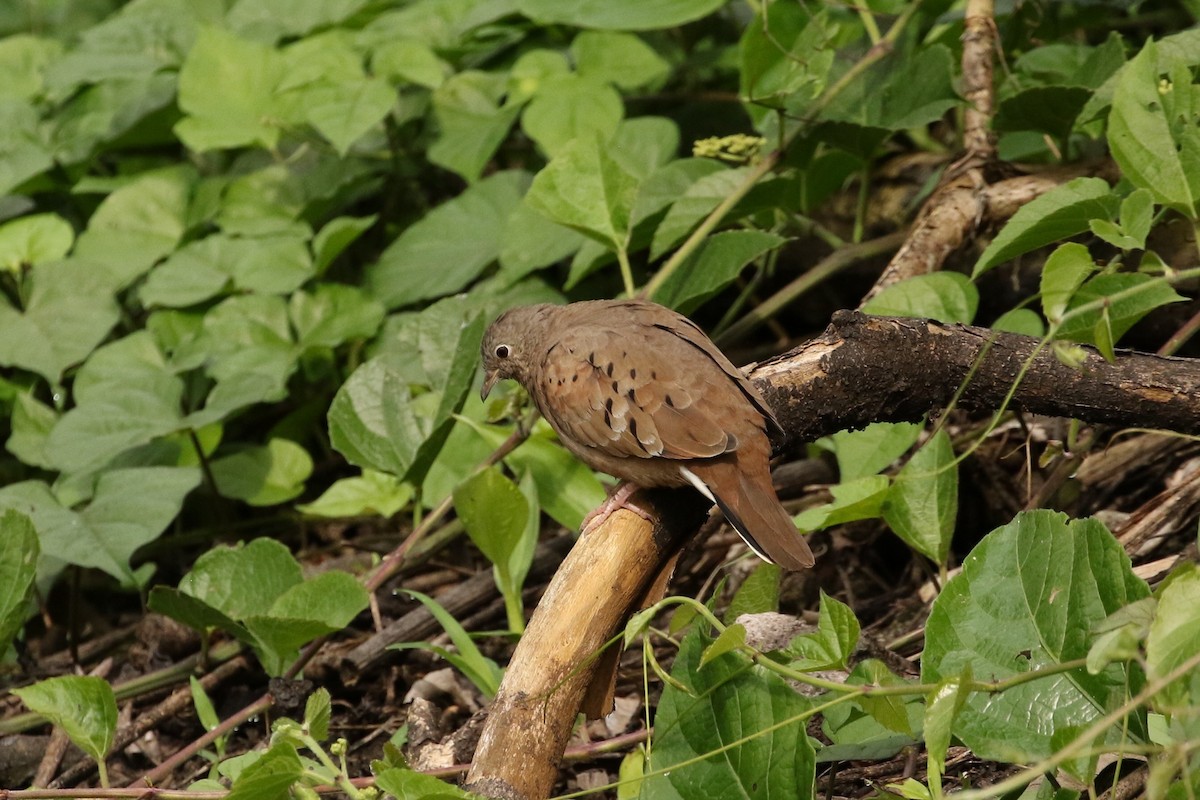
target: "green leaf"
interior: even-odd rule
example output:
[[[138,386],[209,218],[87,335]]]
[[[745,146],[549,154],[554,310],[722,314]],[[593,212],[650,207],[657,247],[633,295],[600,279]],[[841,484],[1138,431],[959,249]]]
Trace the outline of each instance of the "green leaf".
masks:
[[[832,502],[800,512],[794,519],[799,530],[803,533],[863,519],[872,519],[880,516],[890,483],[886,476],[874,475],[840,483],[831,487]]]
[[[1082,284],[1097,268],[1087,248],[1078,243],[1067,243],[1057,248],[1046,261],[1042,272],[1040,290],[1043,314],[1053,323],[1059,322],[1071,299]]]
[[[192,695],[193,703],[197,713],[197,717],[206,731],[211,731],[220,724],[220,718],[216,711],[208,694],[204,689],[202,684],[195,675],[190,675],[189,680],[189,687]]]
[[[14,638],[23,626],[29,610],[28,603],[33,594],[37,563],[40,550],[37,534],[29,517],[19,511],[8,509],[0,517],[0,656],[7,652]]]
[[[218,27],[203,27],[179,72],[178,104],[186,116],[175,126],[176,135],[191,149],[199,151],[257,145],[269,149],[275,149],[285,119],[280,119],[281,105],[278,101],[277,87],[287,73],[283,59],[272,47],[243,39]]]
[[[408,352],[403,356],[381,355],[359,367],[339,390],[329,411],[331,442],[348,460],[361,467],[385,471],[418,483],[450,432],[451,416],[460,409],[474,378],[478,348],[483,332],[483,318],[465,302],[454,298],[407,317],[407,324],[392,340]],[[413,395],[414,387],[426,387],[429,391]]]
[[[0,225],[0,269],[18,272],[24,267],[63,258],[70,250],[75,238],[74,231],[70,224],[56,214],[44,213],[19,218]]]
[[[406,590],[406,593],[418,600],[434,617],[447,633],[457,650],[460,657],[458,665],[481,692],[490,697],[494,696],[499,686],[501,671],[494,661],[485,657],[474,643],[469,634],[455,618],[431,597],[413,590]],[[424,643],[411,643],[402,645],[395,645],[390,649],[402,649],[410,647],[429,647]]]
[[[75,259],[102,265],[115,289],[124,287],[146,272],[154,263],[174,250],[185,233],[188,203],[197,180],[197,173],[189,166],[174,166],[142,173],[110,193],[100,204],[90,218],[86,229],[79,235],[73,254]]]
[[[215,234],[181,248],[150,272],[140,291],[141,301],[148,306],[182,307],[197,304],[232,289],[261,294],[285,294],[294,291],[313,275],[314,268],[304,238],[290,235],[236,238]]]
[[[526,198],[528,204],[558,224],[569,227],[615,250],[624,247],[629,235],[631,214],[638,186],[638,180],[610,156],[597,139],[585,137],[566,144],[534,178]]]
[[[328,737],[331,718],[331,698],[328,690],[322,687],[308,696],[306,703],[304,717],[304,725],[316,741],[323,741]]]
[[[908,736],[917,735],[922,717],[919,700],[908,699],[899,695],[885,695],[879,694],[857,698],[856,703],[879,724],[890,731]],[[866,659],[856,665],[847,680],[847,685],[893,686],[903,686],[906,682],[894,674],[878,659]]]
[[[753,614],[778,611],[782,570],[776,565],[764,562],[755,566],[736,591],[725,614],[724,621],[728,624],[736,621],[738,617],[744,614]]]
[[[1185,299],[1161,278],[1142,274],[1117,273],[1098,275],[1083,285],[1072,297],[1058,332],[1060,339],[1096,344],[1095,332],[1103,317],[1107,316],[1107,324],[1110,328],[1110,341],[1115,343],[1138,321],[1155,308]],[[1076,309],[1091,303],[1098,304],[1089,311],[1074,313]]]
[[[494,465],[480,472],[457,487],[453,495],[455,511],[471,539],[485,556],[496,566],[506,565],[510,556],[524,533],[530,509],[519,488]]]
[[[583,30],[571,42],[570,51],[577,70],[581,75],[606,81],[622,89],[631,90],[657,83],[667,76],[670,66],[651,46],[635,35],[622,31]]]
[[[358,287],[334,283],[319,283],[311,292],[301,291],[292,294],[289,300],[288,314],[301,347],[336,347],[348,341],[369,339],[378,332],[385,313],[383,306]]]
[[[821,591],[818,629],[814,632],[795,636],[783,651],[789,660],[789,666],[793,669],[803,671],[846,669],[849,659],[858,643],[860,632],[860,625],[853,611],[846,605]]]
[[[1053,189],[1025,204],[1014,214],[984,251],[975,265],[972,276],[977,277],[988,270],[1017,256],[1087,231],[1092,220],[1099,219],[1113,220],[1118,211],[1118,201],[1108,183],[1098,178],[1077,178]]]
[[[380,255],[379,260],[366,269],[367,285],[372,294],[390,309],[458,292],[474,280],[499,256],[507,220],[519,203],[528,180],[526,173],[518,171],[497,173],[473,185],[457,197],[439,206],[407,229]]]
[[[863,305],[862,309],[865,313],[877,315],[929,318],[944,322],[969,324],[973,319],[979,303],[978,291],[969,278],[958,273],[937,272],[929,274],[914,276],[888,286]]]
[[[548,156],[553,157],[559,154],[570,141],[580,138],[607,141],[612,137],[624,115],[624,107],[620,96],[611,85],[599,78],[591,78],[571,73],[544,79],[522,114],[522,127],[526,134],[537,143]]]
[[[994,330],[1041,338],[1045,335],[1045,325],[1040,316],[1033,310],[1026,308],[1017,308],[1004,313],[994,321],[990,327]]]
[[[838,464],[839,476],[842,483],[848,483],[864,477],[875,475],[891,465],[915,443],[924,427],[921,423],[873,423],[858,431],[842,431],[829,437]]]
[[[963,682],[971,680],[969,671],[965,677],[951,678],[941,681],[936,689],[927,698],[923,729],[931,767],[940,773],[944,773],[946,755],[949,747],[955,719],[969,694],[963,687]]]
[[[79,511],[63,507],[44,483],[32,480],[0,488],[0,509],[16,509],[29,514],[38,532],[43,559],[52,558],[58,567],[63,562],[101,569],[119,579],[133,581],[129,560],[139,547],[155,539],[178,514],[184,498],[200,481],[199,471],[193,468],[139,467],[113,470],[100,474],[90,503]],[[44,566],[38,571],[46,575],[49,570]]]
[[[10,421],[11,434],[5,445],[8,450],[24,463],[45,468],[53,468],[53,463],[46,454],[46,443],[49,435],[59,418],[53,409],[37,400],[31,393],[19,393],[14,399]]]
[[[942,566],[946,564],[957,517],[958,501],[958,470],[951,441],[945,430],[940,430],[919,449],[895,478],[883,507],[883,517],[896,534],[911,547]]]
[[[746,635],[746,630],[743,625],[735,623],[730,625],[712,642],[702,651],[698,666],[702,670],[708,663],[721,656],[738,650],[745,645]]]
[[[811,741],[805,733],[805,722],[812,707],[811,701],[800,695],[775,674],[751,665],[748,659],[739,653],[728,653],[710,660],[701,670],[698,665],[706,643],[697,631],[686,636],[672,668],[672,676],[685,686],[682,690],[669,683],[664,689],[655,718],[655,733],[648,771],[665,771],[644,778],[642,797],[730,797],[761,798],[810,796],[816,766]],[[776,723],[780,726],[769,732],[764,730]]]
[[[1187,95],[1193,92],[1190,71],[1171,72],[1174,84],[1160,88],[1159,75],[1164,70],[1159,68],[1156,46],[1152,40],[1120,71],[1114,92],[1108,127],[1108,140],[1111,151],[1123,174],[1136,186],[1152,193],[1156,201],[1192,218],[1198,216],[1200,196],[1200,131],[1196,130],[1196,114],[1185,101],[1178,120],[1168,115],[1173,103],[1166,95],[1172,93]]]
[[[242,500],[253,506],[278,505],[299,495],[304,489],[304,482],[311,476],[313,468],[312,458],[303,447],[287,439],[272,438],[266,446],[246,448],[234,454],[210,461],[210,469],[218,491],[223,496]]]
[[[334,482],[320,497],[310,503],[296,505],[297,510],[303,513],[328,518],[344,518],[371,515],[378,515],[388,519],[408,505],[414,494],[413,487],[388,474],[364,468],[362,476],[342,479]]]
[[[1154,204],[1152,194],[1146,189],[1137,189],[1128,195],[1122,202],[1120,212],[1120,223],[1123,234],[1133,241],[1137,250],[1145,247],[1146,239],[1150,232],[1154,216]]]
[[[788,239],[766,232],[747,230],[719,232],[707,238],[698,252],[691,256],[660,288],[653,299],[657,302],[687,314],[730,284],[746,265],[782,245]]]
[[[675,196],[666,215],[654,232],[650,255],[651,260],[656,260],[679,243],[711,212],[745,180],[748,172],[747,168],[735,168],[704,174],[693,181],[682,193]],[[639,206],[644,201],[639,197]]]
[[[952,82],[956,73],[953,53],[946,45],[934,44],[909,53],[895,52],[873,67],[867,75],[855,82],[836,98],[824,115],[828,119],[852,124],[869,132],[879,130],[886,133],[924,126],[941,118],[945,112],[961,102]],[[863,157],[870,157],[873,148],[851,148]]]
[[[294,746],[287,742],[278,742],[256,760],[240,771],[226,796],[226,800],[283,800],[289,796],[291,787],[299,780],[303,771],[303,765]]]
[[[0,149],[0,193],[6,194],[23,183],[52,167],[54,163],[53,153],[45,141],[41,129],[40,115],[30,101],[0,97],[0,129],[6,133],[3,145]]]
[[[502,276],[508,281],[515,282],[534,271],[561,261],[575,253],[586,240],[581,234],[574,230],[555,223],[523,201],[513,211],[506,223],[499,255]]]
[[[933,683],[957,677],[969,668],[974,675],[1001,680],[1085,657],[1093,641],[1092,630],[1112,612],[1150,594],[1145,584],[1132,573],[1127,555],[1103,525],[1093,519],[1068,521],[1064,514],[1043,510],[1021,513],[1013,522],[988,534],[963,562],[963,572],[950,580],[934,603],[926,628],[926,648],[922,661],[922,682]],[[1047,757],[1061,746],[1052,732],[1085,728],[1127,698],[1132,678],[1124,665],[1114,664],[1095,676],[1082,667],[1011,687],[998,695],[973,694],[961,709],[953,734],[982,758],[1021,763]],[[1115,741],[1125,735],[1119,722],[1104,737]]]
[[[1001,101],[998,106],[993,127],[998,131],[1012,131],[1031,130],[1048,134],[1061,143],[1065,143],[1081,110],[1092,95],[1091,90],[1082,86],[1055,85],[1029,87]]]
[[[454,785],[440,780],[434,776],[399,767],[392,767],[378,772],[375,777],[376,785],[389,795],[399,800],[470,800],[479,796],[465,791]]]
[[[101,342],[118,320],[119,310],[103,275],[75,261],[61,261],[42,265],[29,276],[28,298],[23,309],[15,308],[0,300],[0,365],[20,367],[39,374],[52,384],[57,384],[68,367],[83,360]]]
[[[674,27],[706,16],[724,5],[725,0],[616,0],[600,3],[589,0],[517,0],[516,7],[520,13],[542,24],[560,23],[581,28],[621,30],[655,30]]]
[[[433,94],[433,110],[442,135],[429,146],[428,155],[430,161],[457,173],[470,183],[476,182],[522,110],[522,103],[499,103],[507,88],[505,76],[468,70],[447,79]]]
[[[98,677],[82,676],[64,676],[46,679],[30,686],[11,689],[32,711],[40,714],[65,731],[72,742],[97,762],[102,762],[112,745],[117,722],[117,707],[114,693],[108,682]]]
[[[404,38],[386,42],[374,50],[371,60],[371,69],[374,74],[387,80],[393,84],[410,83],[430,89],[436,89],[445,81],[450,70],[447,64],[440,59],[428,43],[413,38]]]
[[[341,216],[327,222],[313,238],[312,247],[315,272],[320,276],[346,248],[372,227],[378,218],[378,214],[364,217]]]
[[[1159,595],[1157,608],[1146,641],[1147,677],[1151,680],[1161,679],[1200,652],[1200,621],[1195,614],[1200,602],[1200,573],[1193,564],[1186,564],[1172,573]],[[1169,711],[1172,707],[1194,705],[1197,699],[1189,694],[1189,679],[1185,678],[1169,685],[1165,692],[1156,698],[1155,705],[1161,710]]]
[[[771,108],[800,107],[818,96],[824,88],[836,54],[831,42],[837,27],[829,20],[828,10],[811,11],[808,7],[798,4],[774,3],[765,7],[765,14],[756,14],[745,30],[739,43],[741,96],[751,100],[751,108],[760,105]],[[762,118],[764,109],[760,109],[757,115]]]
[[[253,616],[266,616],[276,599],[289,589],[302,581],[301,570],[288,549],[276,540],[260,538],[234,547],[218,546],[199,556],[192,568],[178,584],[181,592],[203,602],[232,619],[238,620]]]

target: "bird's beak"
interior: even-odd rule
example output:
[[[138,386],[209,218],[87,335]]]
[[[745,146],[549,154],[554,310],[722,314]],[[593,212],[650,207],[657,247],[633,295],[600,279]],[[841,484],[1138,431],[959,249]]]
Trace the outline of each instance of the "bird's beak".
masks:
[[[486,400],[490,392],[499,379],[499,374],[497,370],[489,370],[485,372],[485,377],[481,391],[481,400]]]

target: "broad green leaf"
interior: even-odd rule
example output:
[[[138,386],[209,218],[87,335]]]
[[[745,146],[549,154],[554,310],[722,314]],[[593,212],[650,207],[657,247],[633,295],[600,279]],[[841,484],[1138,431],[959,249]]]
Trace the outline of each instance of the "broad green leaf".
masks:
[[[795,516],[794,520],[799,530],[803,533],[863,519],[872,519],[880,516],[888,492],[890,481],[886,476],[872,475],[834,485],[829,489],[834,499],[830,503],[804,510]]]
[[[743,625],[735,623],[730,625],[712,642],[702,651],[698,666],[701,670],[713,660],[723,655],[739,650],[745,645],[746,635],[746,630]]]
[[[977,277],[988,270],[1019,255],[1087,231],[1092,220],[1099,219],[1112,220],[1118,212],[1119,202],[1108,183],[1098,178],[1077,178],[1051,190],[1021,207],[1004,226],[981,255],[973,270],[973,277]]]
[[[879,130],[888,132],[923,126],[940,119],[946,111],[961,102],[953,84],[956,72],[953,55],[949,48],[935,43],[911,53],[896,52],[883,60],[836,98],[823,116],[828,119],[855,125],[868,131]],[[864,157],[871,156],[871,148],[857,152]]]
[[[915,443],[924,427],[921,423],[872,423],[862,430],[838,432],[822,442],[829,440],[837,460],[840,480],[844,483],[877,474],[891,465]]]
[[[315,272],[320,276],[346,248],[372,227],[378,218],[378,214],[362,217],[341,216],[331,220],[322,227],[313,238],[311,246],[312,248]]]
[[[414,494],[413,487],[388,474],[364,468],[362,476],[342,479],[334,482],[320,497],[310,503],[296,505],[298,511],[311,515],[332,518],[344,518],[369,515],[376,515],[389,518],[408,505]]]
[[[969,278],[958,273],[937,272],[911,277],[887,287],[861,307],[865,313],[878,315],[929,318],[944,322],[969,324],[973,319],[979,303],[978,291]]]
[[[908,545],[940,565],[946,565],[950,542],[954,532],[958,507],[958,470],[951,441],[945,430],[940,430],[916,452],[895,479],[883,507],[883,517],[895,533]]]
[[[1092,95],[1091,90],[1082,86],[1060,85],[1045,86],[1031,86],[999,102],[993,128],[998,131],[1032,130],[1050,135],[1058,142],[1065,143],[1081,110]]]
[[[40,115],[31,102],[21,99],[0,97],[0,129],[6,133],[4,144],[0,149],[0,193],[8,193],[21,184],[52,167],[54,163],[53,154],[42,133]]]
[[[1096,344],[1095,331],[1103,316],[1107,317],[1111,342],[1115,343],[1139,320],[1155,308],[1185,299],[1163,279],[1143,274],[1117,273],[1098,275],[1080,287],[1072,297],[1058,332],[1059,338]],[[1098,304],[1089,311],[1074,313],[1076,309],[1091,303]]]
[[[385,313],[383,306],[360,288],[337,283],[318,283],[311,292],[301,291],[292,294],[289,301],[289,317],[301,347],[336,347],[348,341],[369,339],[378,332]]]
[[[641,182],[675,158],[680,146],[680,131],[678,125],[671,119],[659,116],[643,116],[621,121],[608,145],[609,154],[619,162],[626,171],[633,175]],[[635,211],[632,220],[635,225],[639,222]]]
[[[12,33],[0,41],[0,99],[17,99],[32,100],[44,90],[44,73],[47,67],[62,57],[63,44],[51,38],[17,33]]]
[[[178,585],[181,592],[203,602],[231,618],[238,620],[253,616],[266,616],[279,596],[302,581],[301,569],[287,548],[275,540],[260,538],[234,547],[218,546],[201,555]]]
[[[74,744],[98,762],[102,762],[112,745],[117,723],[117,707],[114,693],[108,682],[98,677],[84,676],[61,676],[47,679],[32,685],[11,690],[33,711],[40,714],[64,730]]]
[[[574,230],[555,223],[523,201],[515,207],[505,226],[499,256],[501,275],[506,279],[514,282],[534,271],[563,260],[575,253],[586,240],[581,234]]]
[[[294,291],[313,275],[314,268],[304,238],[288,235],[236,238],[215,234],[179,249],[164,262],[151,270],[140,291],[142,302],[149,306],[183,307],[203,302],[229,289],[264,294],[285,294]]]
[[[204,27],[180,69],[178,103],[185,116],[175,127],[176,134],[191,150],[202,151],[255,145],[274,150],[279,138],[282,125],[290,120],[280,118],[277,87],[286,74],[284,60],[277,51],[266,45],[240,38],[232,33],[215,27]]]
[[[732,652],[713,659],[701,669],[698,664],[707,643],[696,631],[686,636],[672,668],[672,676],[686,688],[682,690],[670,684],[665,687],[655,717],[655,735],[647,771],[666,771],[643,779],[642,798],[673,797],[795,798],[811,795],[816,765],[811,742],[804,729],[812,703],[771,672],[752,666],[744,655]],[[762,732],[776,723],[786,723],[770,732]],[[706,757],[725,747],[716,757]]]
[[[931,766],[940,773],[944,773],[945,761],[950,743],[955,720],[969,694],[963,687],[964,679],[960,677],[946,679],[940,682],[936,690],[928,696],[927,701],[923,729]],[[967,681],[971,677],[968,670]]]
[[[342,629],[352,621],[356,615],[367,607],[369,601],[366,592],[358,581],[346,572],[331,570],[289,587],[273,601],[268,612],[262,616],[285,620],[300,620],[318,623],[325,629],[323,633],[333,632]]]
[[[780,586],[782,571],[777,565],[764,562],[755,566],[736,591],[725,614],[724,621],[728,624],[734,622],[743,614],[755,614],[769,612],[777,612],[779,608]]]
[[[1121,204],[1119,220],[1123,234],[1133,240],[1136,248],[1141,249],[1145,247],[1146,239],[1150,232],[1154,214],[1154,207],[1153,196],[1147,189],[1137,189],[1124,198]]]
[[[799,4],[773,3],[764,7],[765,14],[756,14],[745,30],[739,43],[741,95],[749,100],[751,112],[757,119],[765,117],[763,106],[778,108],[789,106],[798,109],[819,95],[824,88],[835,57],[833,37],[837,27],[830,22],[828,10],[813,11],[807,6]]]
[[[990,327],[997,331],[1013,333],[1040,338],[1045,335],[1046,327],[1041,317],[1033,310],[1026,308],[1017,308],[1004,313],[994,321]]]
[[[403,326],[391,335],[396,352],[376,357],[358,368],[338,391],[329,410],[331,442],[346,458],[360,467],[378,469],[419,484],[450,432],[453,416],[461,408],[475,375],[479,343],[482,339],[484,319],[467,300],[454,297],[404,318]]]
[[[1159,595],[1157,609],[1146,640],[1147,677],[1151,680],[1161,679],[1200,652],[1200,621],[1195,610],[1200,607],[1200,574],[1193,564],[1186,564],[1172,574]],[[1196,696],[1189,696],[1187,678],[1170,685],[1166,691],[1155,700],[1156,707],[1165,711],[1178,707],[1195,706]]]
[[[1094,627],[1119,608],[1150,594],[1144,582],[1133,575],[1128,557],[1104,526],[1092,519],[1068,521],[1064,514],[1044,510],[1022,513],[1013,522],[990,533],[963,562],[963,572],[950,580],[934,603],[926,628],[926,648],[922,661],[922,681],[934,683],[957,677],[969,668],[974,675],[998,681],[1086,656],[1092,643]],[[1053,733],[1085,728],[1127,698],[1131,679],[1124,665],[1114,664],[1095,676],[1083,667],[1014,686],[999,694],[973,694],[962,707],[953,734],[983,758],[1023,763],[1048,756],[1061,746]],[[1120,722],[1103,737],[1114,741],[1123,736]]]
[[[506,76],[468,70],[446,80],[433,94],[433,109],[441,134],[429,147],[428,154],[430,161],[455,172],[471,183],[476,182],[521,112],[522,103],[499,103],[506,90]]]
[[[29,609],[28,602],[32,596],[37,572],[36,567],[40,550],[37,535],[32,522],[28,516],[16,510],[9,509],[0,514],[0,655],[6,654],[13,639],[23,626]]]
[[[581,75],[606,81],[627,90],[654,84],[667,76],[670,66],[651,46],[635,35],[622,31],[583,30],[571,43],[570,50],[576,69]]]
[[[100,474],[90,504],[78,510],[63,507],[43,482],[29,481],[9,485],[0,490],[0,509],[16,509],[29,514],[38,532],[43,560],[39,573],[46,574],[66,563],[98,568],[119,579],[133,580],[128,561],[138,548],[158,537],[179,512],[184,498],[200,481],[199,471],[193,468],[137,467],[111,470]]]
[[[304,489],[304,482],[311,476],[313,468],[312,458],[303,447],[287,439],[273,438],[264,446],[248,448],[210,462],[210,469],[218,491],[222,496],[242,500],[253,506],[278,505],[299,495]]]
[[[263,41],[274,41],[281,38],[299,36],[320,28],[331,26],[344,21],[367,4],[367,0],[237,0],[229,11],[226,19],[232,29],[253,39]]]
[[[322,741],[328,738],[331,718],[331,697],[329,691],[323,687],[310,694],[306,702],[304,717],[304,725],[316,741]]]
[[[1120,71],[1114,92],[1108,127],[1108,140],[1113,156],[1124,174],[1135,186],[1151,191],[1156,201],[1192,218],[1197,216],[1200,199],[1200,132],[1196,128],[1195,110],[1185,100],[1181,108],[1183,119],[1170,118],[1169,112],[1173,104],[1165,95],[1175,92],[1185,96],[1193,92],[1190,71],[1170,72],[1175,83],[1165,88],[1160,87],[1159,75],[1163,70],[1159,68],[1155,42],[1151,41]]]
[[[42,265],[33,271],[28,280],[28,298],[22,310],[0,300],[0,365],[23,368],[41,375],[52,384],[57,384],[68,367],[81,361],[98,345],[118,321],[119,311],[104,275],[76,261],[60,261]]]
[[[446,79],[450,70],[447,64],[440,59],[428,43],[413,38],[403,38],[385,43],[374,50],[371,60],[371,69],[374,74],[394,84],[407,82],[430,89],[437,89]]]
[[[700,249],[683,264],[660,288],[653,299],[657,302],[687,314],[731,283],[747,264],[782,245],[787,239],[771,233],[746,230],[720,232],[707,238]]]
[[[663,219],[654,232],[650,255],[651,260],[656,260],[683,240],[695,227],[745,180],[749,171],[745,168],[735,168],[704,175],[695,180],[681,195],[677,195]]]
[[[607,153],[603,145],[595,138],[586,137],[567,143],[534,178],[526,198],[528,204],[558,224],[572,228],[614,250],[625,247],[630,232],[632,207],[636,196],[638,180]]]
[[[559,23],[582,28],[621,30],[655,30],[674,27],[706,16],[725,4],[725,0],[613,0],[609,3],[592,0],[517,0],[516,7],[519,12],[541,24]]]
[[[1067,243],[1057,248],[1046,261],[1042,273],[1040,285],[1041,300],[1043,313],[1052,324],[1058,322],[1074,294],[1084,282],[1097,268],[1087,248],[1078,243]]]
[[[404,306],[458,292],[474,280],[500,255],[507,220],[520,202],[529,179],[525,172],[510,171],[495,174],[473,185],[456,198],[442,204],[400,234],[366,271],[367,285],[372,294],[389,308]]]
[[[559,154],[570,141],[580,138],[607,141],[613,136],[625,113],[620,95],[605,80],[569,73],[544,80],[522,114],[522,129],[552,158]]]
[[[471,800],[477,796],[466,791],[453,784],[445,782],[431,775],[400,767],[393,767],[378,772],[375,777],[376,786],[397,800]]]
[[[56,214],[44,213],[23,217],[0,224],[0,269],[6,269],[12,272],[19,272],[22,268],[62,258],[68,253],[75,240],[74,231],[70,224]]]
[[[226,796],[226,800],[283,800],[289,796],[293,786],[300,778],[304,768],[300,758],[294,746],[287,742],[278,742],[256,760],[240,771]]]
[[[455,511],[471,539],[485,556],[496,566],[506,567],[509,557],[524,533],[530,509],[519,488],[497,468],[493,466],[480,472],[460,485],[453,494]]]
[[[922,717],[920,700],[897,695],[869,695],[858,698],[855,702],[878,723],[892,732],[909,736],[918,735]],[[876,659],[867,659],[856,664],[846,682],[851,685],[890,686],[903,686],[905,681],[890,671],[885,664]]]
[[[783,651],[789,660],[789,665],[792,669],[807,671],[836,669],[846,669],[849,659],[858,643],[860,632],[860,625],[853,611],[846,605],[821,591],[820,598],[818,630],[794,637]]]
[[[147,172],[111,192],[100,204],[89,220],[87,227],[79,236],[73,254],[73,258],[102,265],[116,288],[124,287],[143,274],[157,261],[174,250],[185,233],[188,202],[197,178],[196,171],[189,166],[175,166]]]
[[[32,394],[23,392],[17,395],[13,403],[10,421],[11,433],[5,445],[9,452],[26,464],[46,468],[53,468],[53,463],[46,454],[46,443],[50,432],[58,422],[59,416],[53,409],[34,398]]]

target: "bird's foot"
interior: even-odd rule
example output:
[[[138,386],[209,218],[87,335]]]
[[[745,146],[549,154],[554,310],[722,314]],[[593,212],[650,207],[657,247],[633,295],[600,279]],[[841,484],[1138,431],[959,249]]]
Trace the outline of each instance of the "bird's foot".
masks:
[[[641,487],[629,482],[621,482],[616,491],[586,517],[581,528],[581,535],[587,535],[602,524],[615,511],[622,508],[630,511],[650,522],[654,522],[649,512],[633,503],[629,502],[629,498]]]

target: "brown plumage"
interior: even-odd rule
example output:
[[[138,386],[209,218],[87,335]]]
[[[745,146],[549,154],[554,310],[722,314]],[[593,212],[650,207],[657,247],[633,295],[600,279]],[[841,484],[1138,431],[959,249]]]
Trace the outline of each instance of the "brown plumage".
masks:
[[[779,426],[759,392],[693,322],[662,306],[644,301],[588,301],[561,306],[539,305],[511,309],[492,322],[483,340],[484,397],[500,378],[512,378],[524,385],[565,446],[589,466],[642,487],[694,486],[716,503],[749,546],[761,557],[792,570],[813,566],[813,555],[777,498],[771,484],[767,428]]]

